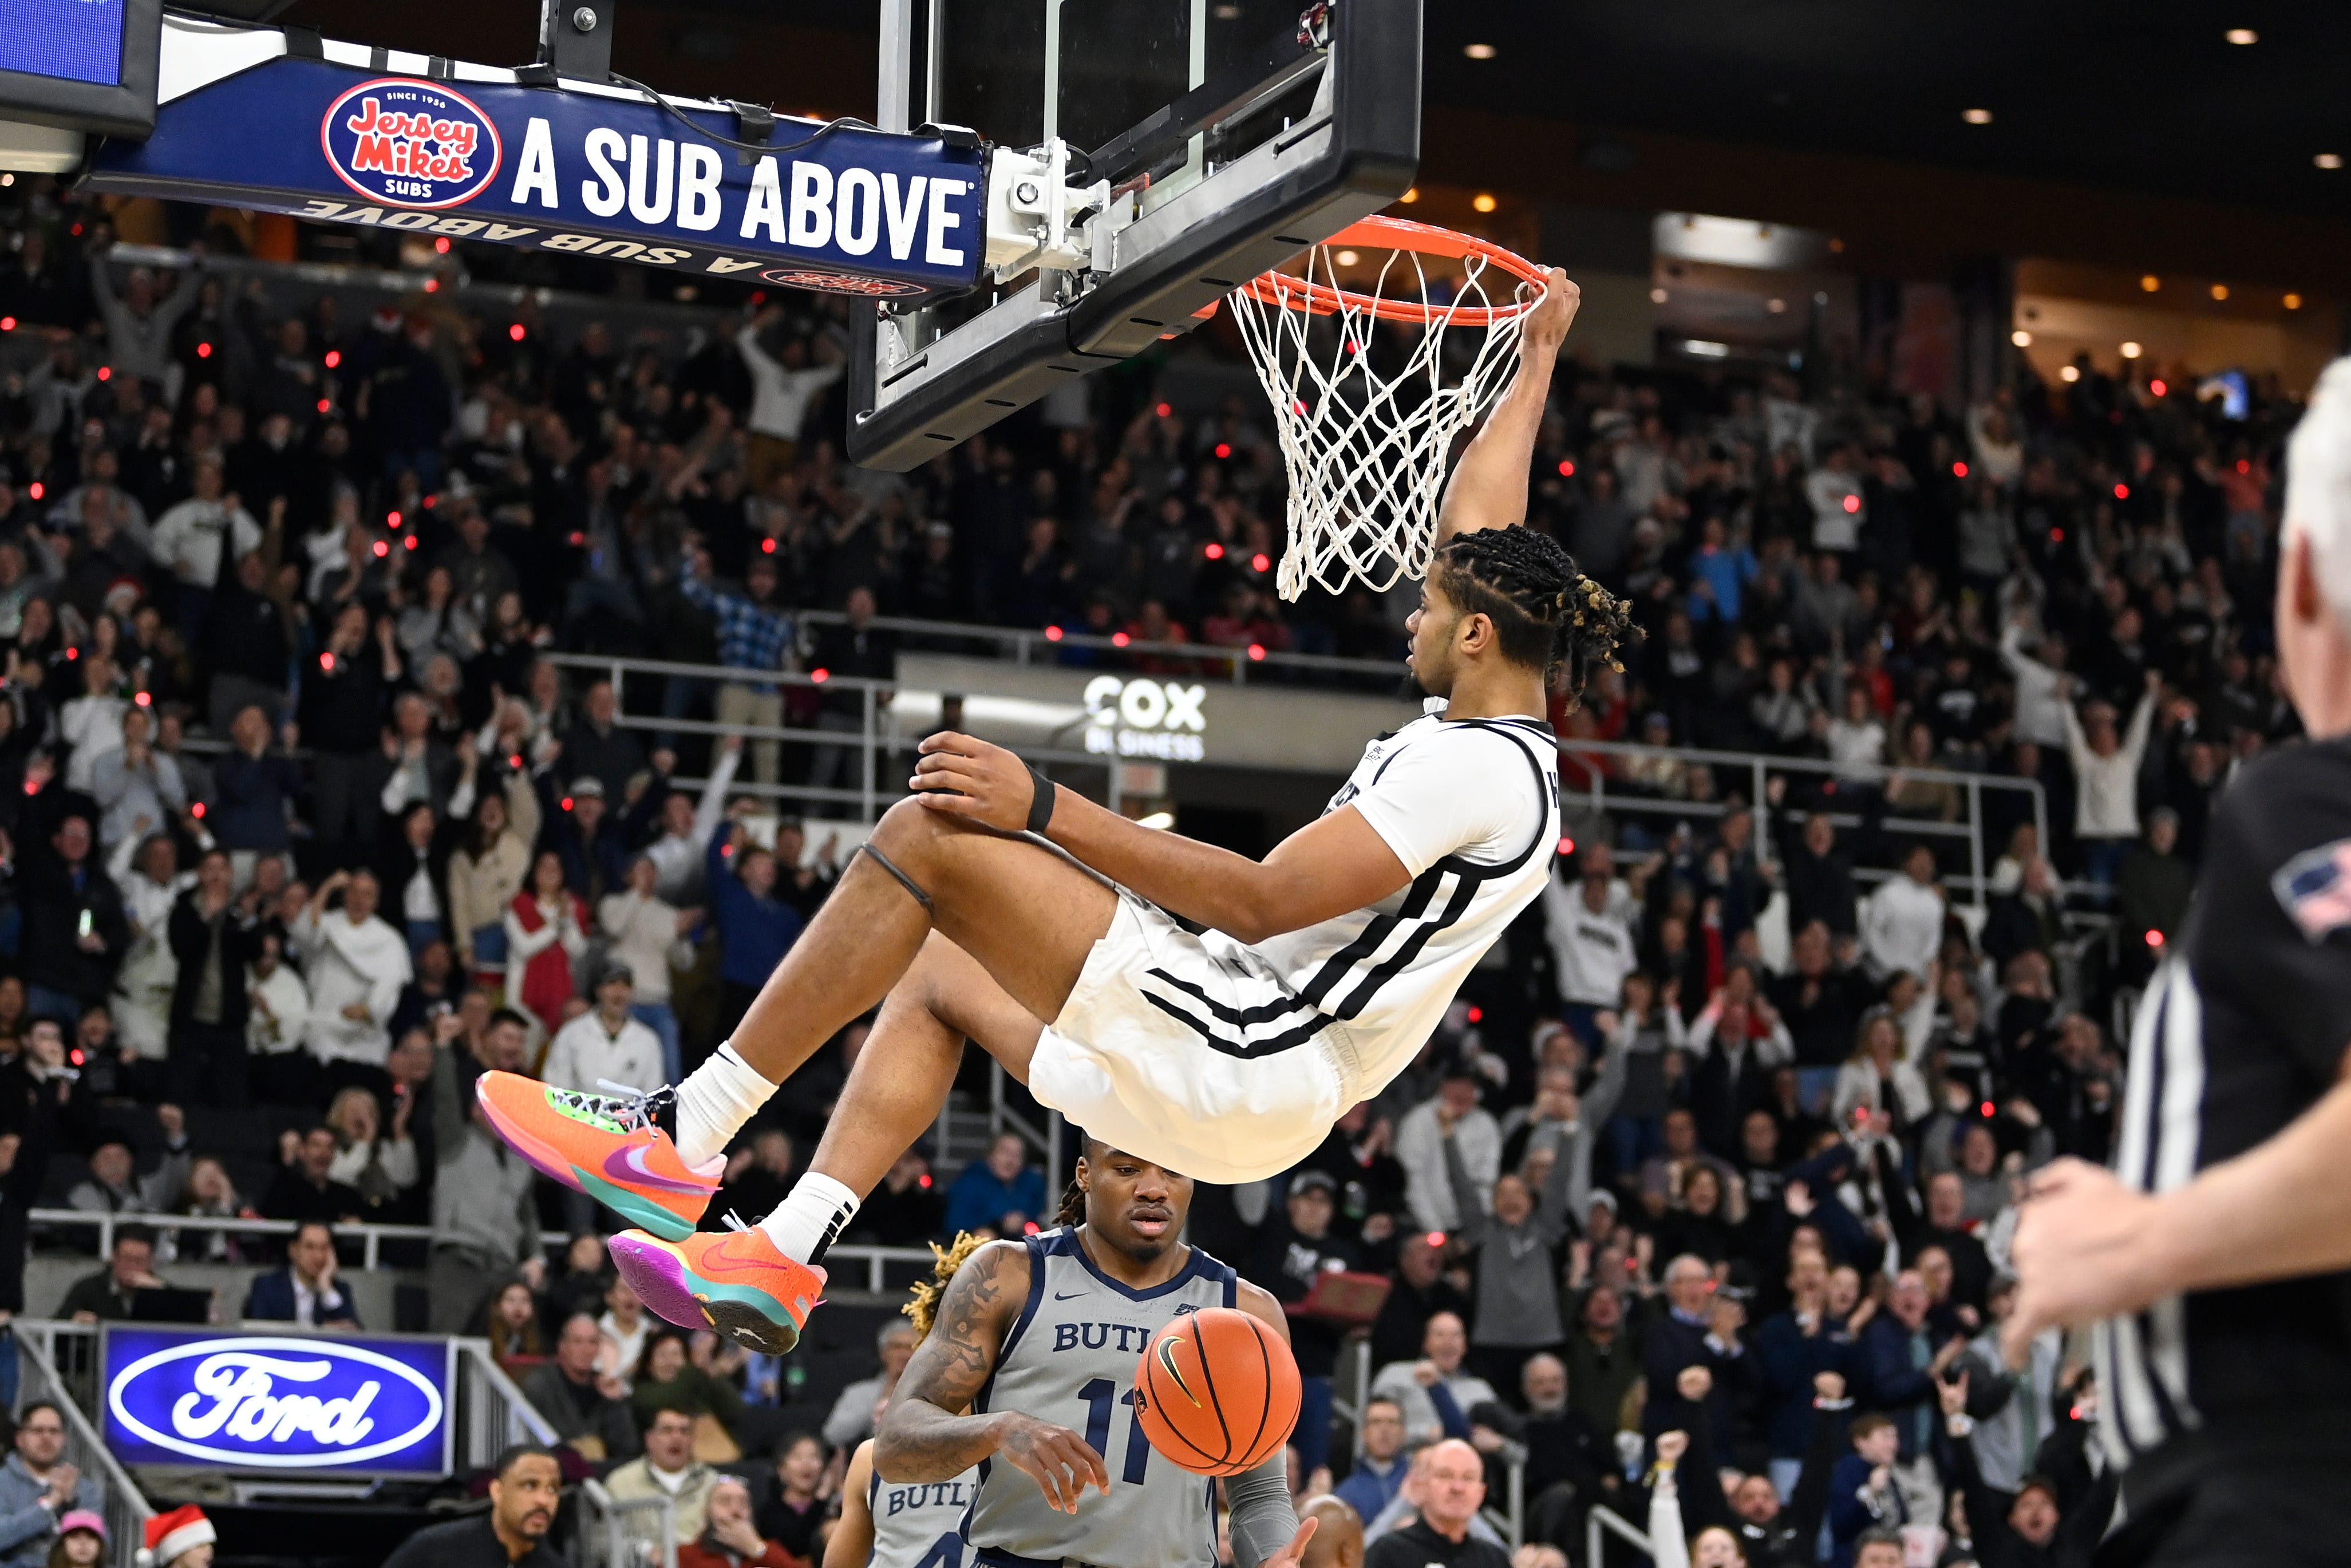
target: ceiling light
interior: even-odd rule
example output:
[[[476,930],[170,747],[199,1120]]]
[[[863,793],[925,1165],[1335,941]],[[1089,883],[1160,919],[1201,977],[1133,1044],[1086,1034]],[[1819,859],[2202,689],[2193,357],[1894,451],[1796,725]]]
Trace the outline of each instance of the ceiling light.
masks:
[[[1494,59],[1498,52],[1496,47],[1488,43],[1473,43],[1464,47],[1464,55],[1469,59],[1481,61]]]
[[[1786,303],[1784,299],[1774,298],[1767,300],[1767,309],[1770,313],[1776,314],[1784,312],[1786,308]]]
[[[2314,162],[2315,166],[2322,170],[2335,171],[2344,168],[2344,159],[2340,153],[2325,152],[2315,155]]]
[[[1471,204],[1474,210],[1481,214],[1489,214],[1496,210],[1498,204],[1495,196],[1486,193],[1480,193],[1473,197]]]
[[[2074,365],[2069,364],[2063,367],[2060,371],[2061,379],[2068,383],[2079,381],[2080,370]]]
[[[1350,249],[1343,249],[1335,253],[1334,260],[1338,266],[1352,267],[1358,263],[1359,256],[1356,251]]]
[[[2159,277],[2154,274],[2143,275],[2139,280],[2139,286],[2143,291],[2151,293],[2159,290],[2161,285]]]
[[[1653,288],[1650,292],[1649,297],[1652,303],[1660,305],[1666,303],[1668,298],[1668,291],[1661,287]]]
[[[2299,293],[2290,293],[2284,294],[2283,302],[2285,308],[2291,310],[2295,310],[2300,308],[2303,303],[2303,299]]]
[[[2228,29],[2224,36],[2228,43],[2237,46],[2252,46],[2259,41],[2259,35],[2254,29],[2243,27]]]
[[[2125,360],[2135,360],[2142,355],[2142,345],[2136,341],[2125,341],[2120,346],[2120,353]]]
[[[2032,334],[2027,330],[2020,329],[2011,333],[2011,341],[2014,346],[2020,348],[2029,347],[2032,341]]]
[[[1420,193],[1416,186],[1410,188],[1398,198],[1400,204],[1412,204],[1418,200]]]
[[[2210,296],[2216,301],[2224,301],[2230,298],[2230,290],[2227,285],[2220,283],[2216,283],[2211,286]]]
[[[1987,125],[1992,122],[1993,115],[1990,109],[1975,108],[1964,110],[1962,117],[1966,123],[1978,126]]]

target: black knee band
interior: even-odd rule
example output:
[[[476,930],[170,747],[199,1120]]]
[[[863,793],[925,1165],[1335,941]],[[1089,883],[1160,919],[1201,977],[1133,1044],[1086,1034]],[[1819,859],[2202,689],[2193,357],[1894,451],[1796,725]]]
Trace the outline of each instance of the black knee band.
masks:
[[[926,913],[935,913],[934,901],[922,886],[869,841],[859,846],[858,852],[867,855],[901,884]]]

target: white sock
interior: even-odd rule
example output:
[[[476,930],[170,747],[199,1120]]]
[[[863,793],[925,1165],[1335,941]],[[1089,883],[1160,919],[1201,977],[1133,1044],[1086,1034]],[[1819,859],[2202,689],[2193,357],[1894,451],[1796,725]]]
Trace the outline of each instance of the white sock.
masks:
[[[838,1180],[811,1170],[799,1177],[788,1197],[759,1223],[758,1228],[786,1255],[806,1264],[817,1264],[860,1207],[859,1197]]]
[[[749,1066],[728,1042],[721,1047],[677,1087],[676,1143],[680,1157],[690,1166],[697,1166],[723,1152],[733,1137],[766,1103],[777,1086]]]

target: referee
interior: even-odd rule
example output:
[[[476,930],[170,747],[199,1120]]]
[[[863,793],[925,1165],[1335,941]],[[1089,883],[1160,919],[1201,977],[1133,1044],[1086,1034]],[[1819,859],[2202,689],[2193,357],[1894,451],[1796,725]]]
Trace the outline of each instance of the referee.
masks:
[[[2150,983],[2137,1018],[2114,1171],[2061,1160],[2036,1178],[2013,1243],[2020,1299],[2002,1337],[2013,1361],[2043,1326],[2095,1322],[2101,1448],[2122,1474],[2122,1506],[2099,1565],[2351,1564],[2351,359],[2327,369],[2291,443],[2274,629],[2283,679],[2310,738],[2252,765],[2220,800],[2183,939]]]

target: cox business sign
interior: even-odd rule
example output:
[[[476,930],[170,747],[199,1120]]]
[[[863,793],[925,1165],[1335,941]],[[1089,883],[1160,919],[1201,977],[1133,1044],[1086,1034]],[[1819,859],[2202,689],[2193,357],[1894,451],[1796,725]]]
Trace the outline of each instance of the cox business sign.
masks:
[[[1089,681],[1082,694],[1086,715],[1085,750],[1092,754],[1196,763],[1205,758],[1205,685],[1143,677],[1123,678],[1105,674]]]
[[[213,1330],[108,1328],[101,1357],[105,1437],[110,1450],[127,1464],[442,1475],[450,1471],[453,1445],[451,1342],[442,1339],[226,1334]]]

